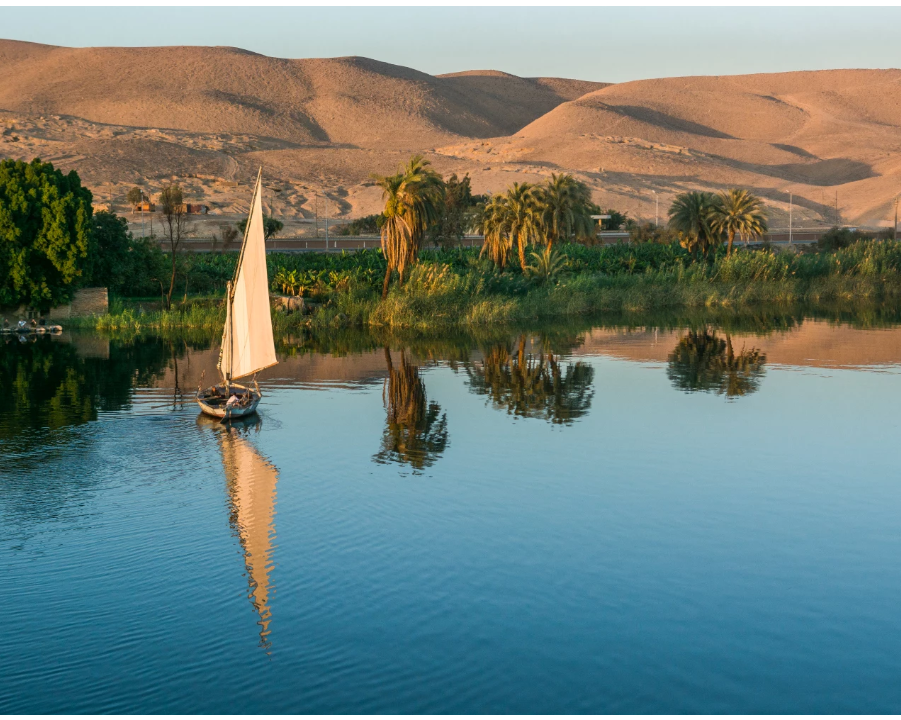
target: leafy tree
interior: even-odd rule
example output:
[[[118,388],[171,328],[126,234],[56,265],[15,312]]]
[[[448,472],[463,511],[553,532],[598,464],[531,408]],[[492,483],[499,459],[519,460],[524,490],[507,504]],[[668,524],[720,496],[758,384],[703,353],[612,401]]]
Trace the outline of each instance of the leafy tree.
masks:
[[[263,219],[264,233],[264,240],[267,241],[275,237],[283,230],[284,226],[282,222],[272,217],[264,215]],[[247,218],[243,218],[238,224],[238,228],[242,236],[245,234],[247,225]]]
[[[379,233],[385,217],[380,213],[362,217],[354,220],[342,226],[336,233],[342,236],[375,235]]]
[[[820,237],[817,242],[819,249],[829,251],[834,251],[851,245],[861,239],[861,235],[848,228],[833,227]]]
[[[406,166],[399,169],[397,174],[389,176],[374,176],[374,180],[382,188],[385,207],[383,213],[385,220],[381,228],[382,251],[387,261],[387,267],[383,285],[382,298],[387,297],[391,274],[396,269],[402,284],[405,270],[416,261],[426,232],[438,219],[444,200],[444,181],[431,167],[429,162],[419,155],[414,155]]]
[[[139,187],[132,187],[128,192],[126,196],[127,202],[134,207],[141,203],[144,198],[143,190]]]
[[[27,305],[43,311],[70,300],[87,264],[91,241],[92,193],[82,186],[79,176],[73,171],[64,175],[50,164],[36,159],[29,163],[11,160],[0,161],[0,306]]]
[[[568,174],[558,174],[554,173],[544,186],[535,189],[535,193],[544,239],[549,248],[557,241],[566,241],[581,237],[590,237],[593,233],[591,193],[588,187]]]
[[[735,236],[737,234],[746,239],[763,235],[767,230],[767,226],[765,210],[761,199],[753,195],[746,190],[734,188],[718,194],[715,198],[711,212],[710,221],[711,228],[717,233],[725,235],[728,239],[728,246],[727,255],[731,255]]]
[[[628,217],[627,215],[612,208],[601,212],[599,207],[598,212],[594,212],[591,214],[605,214],[610,215],[610,218],[601,221],[602,230],[609,231],[615,231],[620,230],[627,221]]]
[[[160,207],[163,218],[163,227],[164,235],[169,245],[171,265],[171,270],[169,288],[164,298],[166,309],[171,309],[171,299],[176,281],[177,269],[177,254],[183,240],[191,233],[191,225],[180,185],[174,184],[163,189],[159,198]]]
[[[669,210],[669,227],[682,234],[682,245],[697,257],[699,253],[705,256],[720,243],[720,236],[714,229],[712,225],[712,217],[716,196],[708,192],[693,191],[680,194],[676,196]]]
[[[512,247],[512,241],[509,231],[506,195],[494,195],[489,197],[479,208],[473,220],[474,229],[485,237],[480,253],[480,257],[487,255],[496,266],[502,269],[506,266]]]
[[[429,232],[433,244],[448,247],[453,247],[459,244],[463,237],[472,211],[477,204],[471,190],[471,182],[468,174],[459,180],[456,174],[452,174],[445,183],[444,205],[440,216]]]
[[[516,245],[522,271],[526,271],[525,249],[527,245],[539,239],[541,226],[541,208],[538,194],[533,186],[527,183],[514,183],[513,187],[507,192],[506,198],[507,226],[512,242]]]
[[[131,253],[133,238],[128,229],[128,224],[126,220],[110,212],[100,211],[93,215],[93,228],[90,257],[90,280],[92,284],[106,287],[118,293],[132,282],[132,262]]]

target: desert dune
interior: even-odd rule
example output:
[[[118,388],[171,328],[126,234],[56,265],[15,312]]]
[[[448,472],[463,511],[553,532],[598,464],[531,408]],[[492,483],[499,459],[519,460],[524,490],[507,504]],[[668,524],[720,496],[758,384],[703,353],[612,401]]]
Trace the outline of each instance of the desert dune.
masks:
[[[213,214],[231,215],[246,209],[247,181],[261,164],[265,169],[268,208],[288,221],[301,221],[321,212],[325,196],[333,218],[357,217],[379,210],[379,195],[370,174],[389,172],[415,152],[423,152],[442,173],[470,174],[475,192],[497,192],[515,181],[541,181],[553,172],[570,171],[590,185],[596,202],[653,221],[657,200],[663,217],[673,194],[695,188],[716,190],[738,184],[764,196],[775,228],[787,225],[789,193],[794,196],[794,225],[816,226],[840,222],[871,226],[890,225],[901,169],[901,70],[838,70],[738,76],[669,78],[613,84],[554,78],[525,78],[487,69],[436,76],[367,58],[279,59],[227,47],[69,48],[0,40],[0,157],[50,160],[63,170],[76,169],[95,192],[97,204],[125,212],[124,194],[136,183],[153,192],[169,182],[180,181],[193,201],[209,203]]]

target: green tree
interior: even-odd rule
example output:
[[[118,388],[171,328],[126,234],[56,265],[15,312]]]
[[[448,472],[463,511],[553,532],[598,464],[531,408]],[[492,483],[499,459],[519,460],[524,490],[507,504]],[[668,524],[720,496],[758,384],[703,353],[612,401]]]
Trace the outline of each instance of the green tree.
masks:
[[[547,247],[551,248],[554,242],[571,240],[581,237],[590,237],[593,231],[591,194],[588,186],[567,174],[558,174],[554,173],[545,185],[536,189],[536,196],[543,234]]]
[[[267,241],[275,237],[283,230],[284,226],[282,222],[270,216],[264,216],[263,218],[264,232],[264,240]],[[247,218],[243,218],[238,224],[238,228],[242,235],[246,232]]]
[[[169,245],[171,268],[169,288],[164,298],[166,309],[171,309],[171,300],[176,280],[177,270],[177,255],[182,242],[190,233],[191,229],[190,220],[184,200],[182,191],[179,185],[175,184],[163,189],[159,198],[160,208],[163,218],[163,227],[164,235]]]
[[[445,247],[456,247],[462,239],[474,207],[477,205],[471,190],[471,182],[468,174],[459,180],[456,174],[452,174],[445,182],[444,204],[440,216],[430,230],[429,235],[433,244]]]
[[[487,255],[496,266],[502,269],[506,267],[512,247],[512,241],[509,230],[506,195],[491,195],[481,204],[473,220],[473,228],[485,238],[480,253],[480,257]]]
[[[727,255],[731,255],[734,239],[737,234],[745,239],[762,236],[767,230],[767,225],[765,209],[761,200],[746,190],[734,188],[716,195],[712,208],[710,218],[710,225],[715,232],[724,235],[728,238],[728,246]]]
[[[144,198],[143,190],[139,187],[132,187],[128,192],[126,196],[127,202],[134,207],[141,203]]]
[[[87,264],[91,243],[92,193],[82,186],[79,176],[73,171],[65,175],[48,164],[36,159],[29,163],[11,160],[0,161],[0,306],[14,306],[24,304],[42,311],[70,300]]]
[[[430,162],[417,154],[394,175],[372,177],[382,189],[385,208],[382,214],[386,218],[381,228],[382,251],[387,261],[382,297],[387,297],[392,271],[397,270],[402,285],[405,269],[416,261],[426,232],[438,219],[444,200],[444,181],[430,166]]]
[[[107,211],[100,211],[93,215],[93,227],[90,257],[90,283],[99,286],[105,286],[115,292],[120,292],[132,282],[132,262],[131,254],[133,239],[125,219]]]
[[[526,272],[527,266],[526,262],[525,249],[527,245],[540,239],[541,221],[541,210],[539,198],[534,186],[527,183],[514,183],[513,187],[507,192],[505,205],[507,214],[506,224],[512,243],[516,245],[522,271]]]
[[[712,228],[712,214],[716,199],[712,193],[706,192],[691,191],[676,196],[669,210],[669,226],[674,230],[682,234],[682,245],[697,258],[699,254],[706,256],[720,242],[720,235]]]

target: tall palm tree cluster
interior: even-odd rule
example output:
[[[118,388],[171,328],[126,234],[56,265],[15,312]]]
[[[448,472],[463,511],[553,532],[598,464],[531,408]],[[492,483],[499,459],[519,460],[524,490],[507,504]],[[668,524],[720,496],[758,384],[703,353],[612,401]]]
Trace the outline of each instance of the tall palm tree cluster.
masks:
[[[590,236],[593,229],[591,215],[593,208],[589,187],[567,174],[553,174],[545,184],[516,183],[505,193],[490,196],[475,217],[474,228],[485,237],[481,255],[486,256],[501,268],[505,267],[515,247],[521,269],[527,270],[525,248],[531,244],[544,245],[546,254],[550,254],[553,244]]]
[[[382,189],[385,203],[384,220],[381,230],[381,248],[388,263],[382,291],[383,299],[387,295],[392,272],[397,271],[402,285],[406,268],[416,262],[427,230],[438,221],[444,199],[444,182],[441,176],[431,168],[430,162],[419,155],[414,155],[406,166],[400,168],[394,175],[372,177]]]
[[[717,194],[697,191],[684,193],[676,196],[669,210],[669,226],[681,234],[682,244],[696,256],[701,255],[706,256],[726,239],[728,243],[727,254],[731,255],[736,234],[747,242],[750,238],[762,236],[767,230],[766,215],[762,200],[744,189],[731,189]]]

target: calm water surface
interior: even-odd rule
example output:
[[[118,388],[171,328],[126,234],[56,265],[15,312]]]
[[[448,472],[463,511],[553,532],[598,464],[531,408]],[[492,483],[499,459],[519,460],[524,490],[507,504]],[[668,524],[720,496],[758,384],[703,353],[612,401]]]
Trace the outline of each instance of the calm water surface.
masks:
[[[809,319],[744,327],[575,328],[403,342],[347,333],[325,340],[289,340],[261,384],[266,394],[258,420],[229,428],[200,419],[190,393],[216,368],[216,341],[76,337],[0,345],[0,712],[901,712],[901,442],[901,329],[864,330]]]

